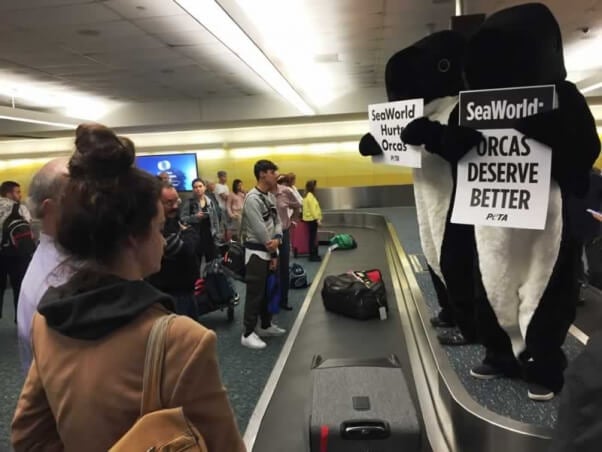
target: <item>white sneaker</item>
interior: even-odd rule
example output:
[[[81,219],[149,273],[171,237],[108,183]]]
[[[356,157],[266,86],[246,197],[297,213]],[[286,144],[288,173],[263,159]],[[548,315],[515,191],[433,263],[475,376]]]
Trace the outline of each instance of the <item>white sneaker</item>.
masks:
[[[246,336],[241,336],[241,345],[248,348],[255,349],[262,349],[266,347],[266,343],[262,340],[254,332],[249,335],[250,336],[244,337]]]
[[[258,327],[256,330],[257,335],[262,336],[280,336],[285,334],[286,330],[277,326],[276,324],[272,323],[269,327],[264,329],[265,328]]]

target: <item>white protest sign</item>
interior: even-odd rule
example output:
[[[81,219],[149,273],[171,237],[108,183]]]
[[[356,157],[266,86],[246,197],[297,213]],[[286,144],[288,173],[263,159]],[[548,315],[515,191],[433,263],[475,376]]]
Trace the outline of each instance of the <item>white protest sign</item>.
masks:
[[[555,87],[551,85],[532,87],[460,92],[460,125],[480,129],[485,139],[458,162],[456,192],[451,221],[455,223],[527,229],[544,229],[547,215],[551,173],[551,150],[546,146],[525,136],[511,127],[516,119],[551,110],[555,107]]]
[[[411,100],[393,102],[369,105],[369,124],[370,132],[381,147],[383,154],[372,158],[373,162],[399,166],[403,166],[417,168],[421,168],[421,147],[407,144],[401,140],[400,135],[407,124],[413,120],[423,116],[423,99],[413,99]]]

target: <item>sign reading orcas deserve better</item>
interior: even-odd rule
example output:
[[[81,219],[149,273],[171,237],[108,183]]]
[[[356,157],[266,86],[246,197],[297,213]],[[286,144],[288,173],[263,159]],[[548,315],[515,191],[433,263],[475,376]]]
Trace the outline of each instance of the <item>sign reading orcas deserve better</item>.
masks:
[[[458,163],[456,192],[451,221],[455,223],[529,229],[545,229],[550,186],[551,154],[550,148],[512,129],[518,119],[549,111],[556,107],[556,94],[554,85],[462,92],[459,99],[460,125],[479,129],[483,134],[483,140],[462,159]]]
[[[412,100],[400,101],[369,105],[369,124],[370,132],[381,147],[383,154],[372,158],[373,162],[399,166],[403,166],[417,168],[421,168],[421,147],[414,146],[404,143],[400,136],[406,125],[413,120],[423,115],[423,99],[413,99]]]

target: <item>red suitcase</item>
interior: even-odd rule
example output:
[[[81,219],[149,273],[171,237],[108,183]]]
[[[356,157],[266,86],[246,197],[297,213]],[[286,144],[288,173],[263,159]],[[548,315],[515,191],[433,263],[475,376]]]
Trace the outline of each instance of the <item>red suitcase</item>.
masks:
[[[309,255],[310,252],[309,247],[309,228],[307,223],[303,221],[298,221],[295,226],[291,226],[290,231],[290,237],[292,252],[295,258],[302,255]]]

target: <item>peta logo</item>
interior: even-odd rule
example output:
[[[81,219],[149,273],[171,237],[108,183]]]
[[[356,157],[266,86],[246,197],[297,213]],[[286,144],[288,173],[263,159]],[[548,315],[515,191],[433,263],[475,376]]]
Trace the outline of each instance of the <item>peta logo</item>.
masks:
[[[499,222],[508,221],[508,214],[500,213],[499,214],[493,213],[488,213],[486,216],[486,220],[489,221],[497,221]]]

